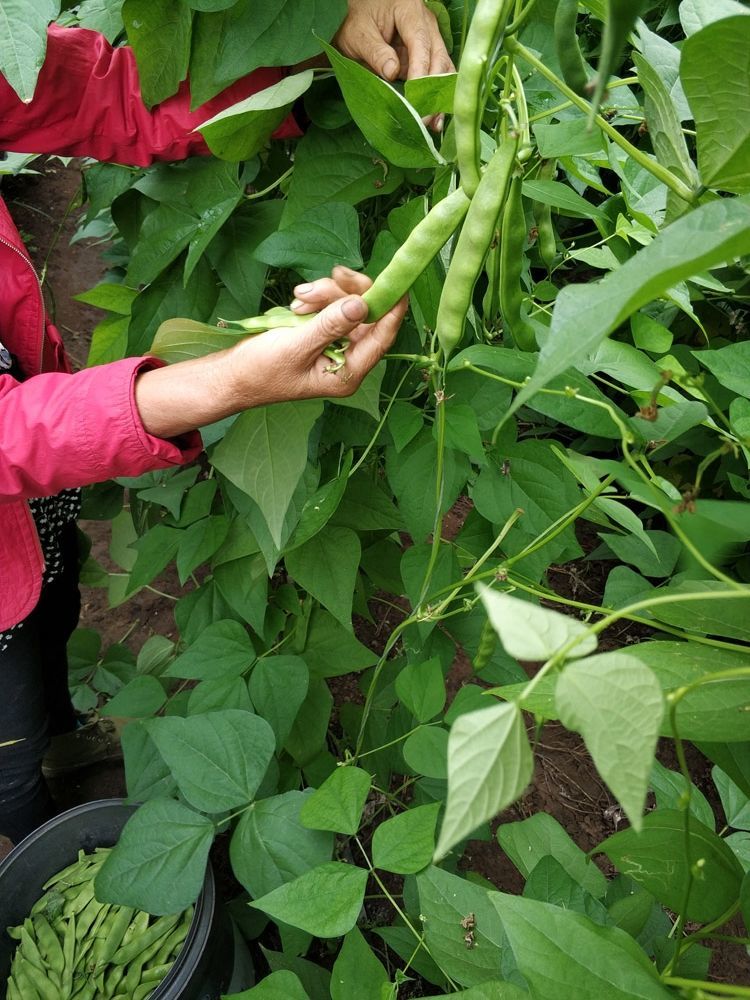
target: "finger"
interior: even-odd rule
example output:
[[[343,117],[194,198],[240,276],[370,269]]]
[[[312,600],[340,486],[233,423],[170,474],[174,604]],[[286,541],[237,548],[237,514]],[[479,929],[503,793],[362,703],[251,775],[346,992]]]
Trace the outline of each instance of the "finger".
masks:
[[[349,337],[366,318],[368,307],[361,297],[351,294],[328,305],[307,325],[303,328],[307,347],[320,353],[333,342],[343,337]]]
[[[399,58],[393,47],[387,43],[374,22],[371,21],[360,26],[354,43],[347,39],[341,38],[340,47],[344,54],[356,60],[364,63],[379,75],[388,80],[393,80],[397,78],[399,71]]]
[[[351,345],[347,353],[347,365],[351,360],[355,365],[361,357],[369,360],[369,367],[376,363],[391,347],[402,323],[408,306],[408,295],[404,297],[376,323],[369,326],[362,326],[350,335]]]
[[[411,13],[402,18],[401,22],[396,24],[400,37],[408,52],[408,66],[407,79],[428,75],[430,67],[432,51],[432,44],[429,30],[425,21],[420,15],[418,19]]]
[[[361,295],[371,287],[373,282],[368,276],[360,272],[355,271],[343,265],[337,265],[333,268],[332,275],[333,279],[346,293]]]
[[[322,278],[312,282],[294,287],[295,298],[289,306],[296,313],[302,315],[319,310],[328,304],[348,294],[350,290],[341,288],[334,278]]]

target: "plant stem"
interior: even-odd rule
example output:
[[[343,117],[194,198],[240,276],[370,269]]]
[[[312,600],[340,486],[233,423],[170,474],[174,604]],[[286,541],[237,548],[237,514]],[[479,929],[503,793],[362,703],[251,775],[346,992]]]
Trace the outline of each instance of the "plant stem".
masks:
[[[680,987],[694,990],[699,988],[704,989],[717,996],[735,998],[750,998],[750,988],[740,986],[696,980],[670,976],[663,976],[662,978],[666,985]]]
[[[635,161],[669,188],[679,197],[689,203],[693,203],[697,196],[696,192],[670,171],[627,140],[608,122],[601,115],[595,114],[594,119],[597,126],[617,145],[621,148]],[[577,107],[588,114],[592,113],[591,103],[579,96],[570,88],[532,52],[512,37],[507,37],[504,44],[509,51],[520,56],[558,89]]]
[[[413,364],[406,371],[399,382],[387,405],[371,439],[364,450],[364,452],[350,470],[348,478],[351,478],[363,464],[376,442],[403,385],[407,377],[413,369]]]
[[[531,124],[557,114],[573,106],[573,102],[568,100],[552,108],[536,114],[529,118],[529,123]],[[619,87],[634,85],[639,82],[637,77],[629,77],[616,81],[608,85],[608,91]]]
[[[431,549],[430,555],[417,604],[421,605],[428,590],[437,561],[442,540],[442,512],[445,483],[445,471],[444,467],[445,449],[446,425],[444,380],[439,384],[433,379],[436,403],[437,448],[436,461],[435,501],[436,505],[435,511]]]

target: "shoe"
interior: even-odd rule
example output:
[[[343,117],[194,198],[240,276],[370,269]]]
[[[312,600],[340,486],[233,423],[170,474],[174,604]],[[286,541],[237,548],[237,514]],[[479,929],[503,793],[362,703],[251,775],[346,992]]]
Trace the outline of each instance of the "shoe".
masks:
[[[54,778],[99,763],[121,761],[123,756],[117,727],[112,720],[99,717],[96,713],[90,713],[86,718],[86,722],[74,731],[51,737],[50,745],[42,762],[42,771],[46,778]]]

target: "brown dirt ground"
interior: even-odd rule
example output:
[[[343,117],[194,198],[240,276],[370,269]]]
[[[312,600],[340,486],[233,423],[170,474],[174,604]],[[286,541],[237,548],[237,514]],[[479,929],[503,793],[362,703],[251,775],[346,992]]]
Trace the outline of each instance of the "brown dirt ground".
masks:
[[[79,214],[74,208],[80,187],[79,165],[74,161],[67,168],[54,158],[34,165],[42,173],[3,180],[2,191],[39,270],[46,266],[47,301],[77,367],[85,365],[90,333],[103,314],[72,300],[72,296],[96,284],[105,275],[100,248],[90,243],[69,244]],[[612,798],[599,777],[580,739],[554,722],[545,727],[537,747],[535,776],[524,797],[500,818],[504,821],[521,819],[543,809],[553,815],[585,851],[615,831],[620,821]],[[128,643],[135,652],[151,634],[175,637],[171,601],[145,589],[120,608],[109,609],[105,591],[84,589],[81,625],[101,632],[104,647],[129,635]],[[62,808],[93,799],[125,794],[123,769],[115,764],[90,768],[53,790]],[[463,863],[486,877],[501,890],[519,892],[523,882],[496,843],[472,842]],[[604,567],[591,562],[559,568],[550,579],[561,594],[590,597],[603,592]],[[715,951],[710,974],[716,982],[750,984],[750,959],[742,947],[720,943]],[[689,746],[693,778],[720,814],[720,808],[706,760]],[[375,628],[362,623],[362,638],[378,649],[396,621],[386,623],[387,615],[397,616],[380,605],[373,612],[382,615]],[[92,539],[94,555],[106,564],[108,540],[106,523],[86,522],[81,525]],[[334,678],[334,695],[337,701],[358,698],[355,677]],[[617,634],[607,636],[609,649],[636,640],[644,633],[631,626],[620,626]],[[452,694],[471,676],[468,659],[458,656],[450,681]],[[668,766],[675,766],[671,745],[664,740],[658,755]],[[175,579],[167,577],[159,581],[159,588],[175,595],[180,589]],[[455,531],[467,511],[458,507],[446,528]],[[741,923],[735,923],[727,932],[740,934]],[[216,858],[219,868],[228,871],[220,856]]]

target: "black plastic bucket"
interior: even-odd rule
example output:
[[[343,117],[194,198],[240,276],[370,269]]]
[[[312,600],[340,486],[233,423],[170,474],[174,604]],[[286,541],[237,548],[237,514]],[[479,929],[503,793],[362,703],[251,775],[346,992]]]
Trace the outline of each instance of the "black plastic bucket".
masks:
[[[136,808],[121,799],[108,799],[91,802],[74,808],[52,819],[24,839],[0,865],[0,988],[4,991],[15,944],[6,933],[6,928],[21,923],[42,893],[42,886],[51,876],[75,861],[81,848],[88,853],[98,846],[109,847],[116,843],[123,827]],[[214,878],[209,864],[202,891],[196,903],[194,917],[184,945],[168,975],[151,995],[152,1000],[219,1000],[222,994],[246,989],[253,984],[252,963],[242,941],[236,934],[224,907],[217,902]]]

